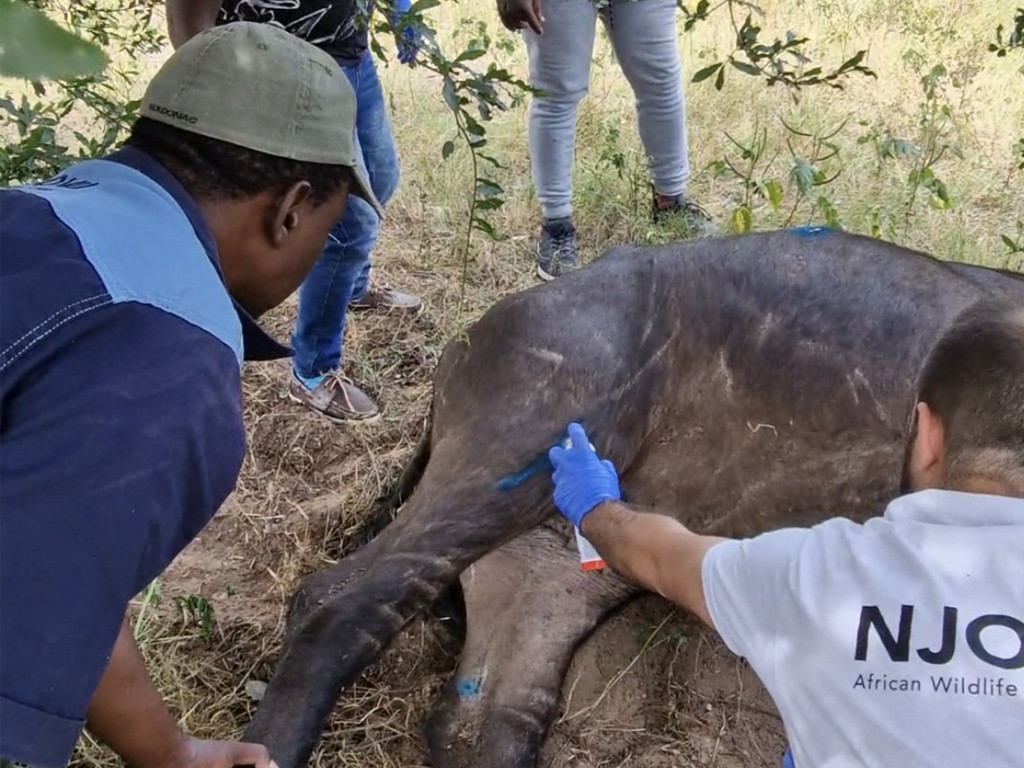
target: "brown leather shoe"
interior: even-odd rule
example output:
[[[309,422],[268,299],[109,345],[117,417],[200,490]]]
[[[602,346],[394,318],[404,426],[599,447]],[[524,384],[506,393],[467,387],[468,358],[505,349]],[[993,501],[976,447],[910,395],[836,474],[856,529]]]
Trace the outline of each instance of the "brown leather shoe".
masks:
[[[418,312],[422,306],[422,300],[417,296],[397,290],[385,280],[376,276],[375,272],[371,270],[366,290],[363,296],[349,303],[349,307],[354,310],[378,310],[387,312],[394,311],[413,313]]]
[[[373,420],[379,416],[379,410],[372,400],[348,378],[341,375],[338,370],[326,375],[317,386],[311,389],[307,387],[292,374],[289,384],[289,395],[290,399],[322,414],[331,420],[336,422]]]

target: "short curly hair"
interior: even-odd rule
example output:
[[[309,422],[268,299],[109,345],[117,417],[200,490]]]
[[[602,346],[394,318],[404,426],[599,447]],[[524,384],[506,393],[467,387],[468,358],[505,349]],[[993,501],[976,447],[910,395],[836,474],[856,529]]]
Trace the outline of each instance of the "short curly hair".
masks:
[[[153,156],[168,168],[194,198],[212,200],[237,200],[249,198],[269,190],[283,192],[296,182],[308,181],[312,188],[312,200],[315,206],[324,203],[344,186],[352,184],[351,167],[298,161],[281,158],[189,132],[143,117],[135,121],[126,144]]]
[[[924,363],[918,381],[918,401],[926,403],[944,425],[947,474],[956,479],[984,478],[1007,483],[1024,493],[1024,307],[1013,303],[984,299],[969,307],[956,317],[934,346]]]

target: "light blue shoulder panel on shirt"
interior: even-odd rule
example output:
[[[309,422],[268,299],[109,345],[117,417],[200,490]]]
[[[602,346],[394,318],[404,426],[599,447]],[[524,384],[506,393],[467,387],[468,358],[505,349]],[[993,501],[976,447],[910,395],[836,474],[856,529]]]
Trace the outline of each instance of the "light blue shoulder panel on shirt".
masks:
[[[232,349],[240,366],[243,359],[242,331],[239,317],[217,271],[184,212],[170,194],[149,176],[118,162],[89,159],[42,183],[17,188],[48,200],[56,216],[77,235],[84,254],[99,275],[114,302],[137,302],[154,306],[210,333]]]

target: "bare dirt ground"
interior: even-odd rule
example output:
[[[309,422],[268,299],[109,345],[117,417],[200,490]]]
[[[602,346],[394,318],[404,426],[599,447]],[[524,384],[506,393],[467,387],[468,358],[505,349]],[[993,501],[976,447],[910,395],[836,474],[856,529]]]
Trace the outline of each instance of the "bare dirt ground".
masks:
[[[681,615],[660,598],[651,596],[638,599],[603,624],[578,650],[563,687],[564,710],[543,750],[541,765],[556,768],[598,768],[609,765],[624,768],[694,768],[698,766],[737,768],[778,766],[784,746],[781,724],[769,697],[749,667],[729,653],[717,637]]]

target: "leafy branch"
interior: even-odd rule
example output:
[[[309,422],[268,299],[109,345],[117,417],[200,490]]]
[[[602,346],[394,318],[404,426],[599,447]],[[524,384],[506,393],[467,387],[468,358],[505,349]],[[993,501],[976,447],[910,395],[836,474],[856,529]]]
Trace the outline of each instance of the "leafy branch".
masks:
[[[108,62],[100,46],[72,34],[46,16],[38,0],[0,0],[0,76],[15,77],[31,80],[79,75],[94,74],[102,70]],[[45,55],[40,55],[40,50],[45,51]]]
[[[777,38],[770,43],[762,42],[760,36],[763,30],[754,20],[755,15],[764,18],[764,10],[748,0],[721,0],[713,6],[709,0],[699,0],[693,10],[682,0],[676,2],[685,18],[684,30],[688,32],[697,24],[722,8],[727,8],[735,35],[734,49],[725,59],[711,64],[697,71],[692,78],[693,82],[700,82],[714,76],[716,91],[723,88],[728,67],[750,76],[764,77],[769,87],[778,83],[797,91],[805,87],[822,85],[841,90],[843,79],[855,72],[878,79],[876,74],[863,63],[867,51],[860,50],[833,70],[827,71],[821,66],[808,66],[812,61],[803,53],[803,47],[810,39],[788,31],[785,40]],[[742,22],[738,22],[737,7],[747,10]]]
[[[1005,57],[1012,49],[1024,49],[1024,8],[1018,7],[1012,23],[1012,28],[1004,39],[1004,25],[997,25],[995,42],[989,44],[988,50],[995,53],[997,57]],[[1015,238],[1004,234],[1000,237],[1011,255],[1015,254],[1024,253],[1024,222],[1018,220]],[[1015,142],[1012,149],[1014,155],[1017,170],[1024,170],[1024,136]],[[1024,73],[1024,67],[1019,71]]]
[[[49,12],[57,16],[68,36],[94,48],[114,47],[126,53],[125,61],[132,63],[91,74],[69,67],[57,57],[59,79],[31,79],[32,95],[22,95],[16,102],[9,92],[0,97],[0,125],[12,125],[19,139],[0,145],[0,184],[21,183],[47,177],[76,161],[106,154],[123,140],[138,114],[139,100],[126,100],[125,95],[140,75],[137,63],[144,55],[158,52],[166,41],[153,20],[154,5],[148,0],[78,0],[73,3],[61,3],[54,0],[31,0],[33,12]],[[84,113],[83,120],[73,122],[66,120],[74,109]],[[45,58],[50,51],[45,47],[32,52],[34,59]],[[26,71],[42,71],[35,64],[25,63]],[[74,129],[74,124],[82,125],[82,130]],[[89,130],[88,125],[101,130]]]
[[[487,215],[504,205],[504,188],[489,175],[490,171],[505,168],[489,151],[485,124],[523,99],[523,94],[538,93],[524,81],[493,61],[481,72],[472,64],[490,53],[492,40],[483,22],[476,24],[476,33],[455,57],[448,56],[437,39],[436,33],[424,20],[423,13],[439,5],[439,0],[417,0],[407,12],[394,16],[393,2],[385,3],[372,32],[394,35],[397,41],[406,27],[414,29],[420,41],[420,53],[414,64],[441,77],[443,100],[455,123],[455,137],[445,140],[441,149],[442,160],[447,160],[455,151],[457,139],[469,149],[474,185],[469,201],[469,214],[463,246],[461,288],[464,293],[468,272],[469,256],[474,230],[496,241],[501,238]],[[375,34],[370,44],[378,58],[388,58]]]
[[[725,132],[726,137],[739,153],[737,160],[726,155],[707,166],[716,177],[732,177],[742,186],[743,194],[740,203],[731,214],[729,224],[734,232],[747,232],[753,230],[755,205],[758,199],[762,200],[772,212],[784,216],[783,226],[791,226],[803,207],[807,223],[818,220],[830,227],[841,228],[838,212],[826,190],[841,174],[843,169],[839,143],[835,139],[846,128],[849,118],[827,130],[805,130],[792,126],[780,117],[779,121],[786,132],[784,140],[788,153],[788,170],[783,178],[775,167],[781,153],[776,150],[769,155],[769,148],[778,142],[769,141],[768,128],[756,121],[751,136],[745,143]],[[788,190],[794,191],[788,212],[782,211]]]
[[[995,42],[989,44],[988,50],[995,53],[999,57],[1005,57],[1012,48],[1024,48],[1024,8],[1017,8],[1012,24],[1012,28],[1004,39],[1004,28],[1002,24],[997,26]]]

